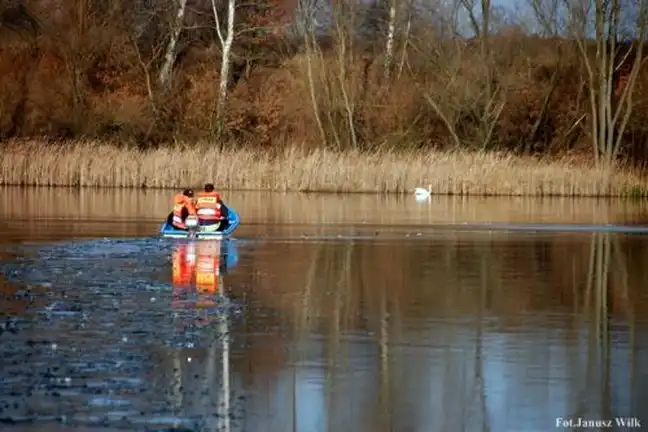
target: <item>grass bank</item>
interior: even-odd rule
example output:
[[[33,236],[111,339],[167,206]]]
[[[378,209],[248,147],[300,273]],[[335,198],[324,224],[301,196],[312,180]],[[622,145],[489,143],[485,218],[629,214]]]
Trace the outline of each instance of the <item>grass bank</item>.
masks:
[[[644,195],[648,189],[648,179],[639,172],[619,169],[610,172],[594,167],[591,163],[567,158],[548,160],[499,153],[469,152],[410,152],[401,154],[385,152],[366,154],[351,151],[337,152],[318,150],[303,152],[296,148],[273,154],[250,150],[217,150],[205,144],[142,151],[89,141],[82,141],[57,144],[30,141],[6,143],[0,149],[0,185],[116,187],[181,188],[188,186],[198,187],[207,182],[213,182],[220,189],[261,189],[281,191],[359,192],[370,193],[411,193],[414,187],[430,185],[436,194],[541,196],[617,196]]]

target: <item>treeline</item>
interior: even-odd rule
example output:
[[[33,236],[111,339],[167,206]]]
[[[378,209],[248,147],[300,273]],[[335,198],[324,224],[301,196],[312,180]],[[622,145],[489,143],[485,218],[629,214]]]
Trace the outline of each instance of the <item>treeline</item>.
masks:
[[[573,151],[610,159],[620,156],[643,162],[648,134],[648,74],[639,66],[643,47],[638,43],[614,44],[609,42],[616,31],[611,24],[588,40],[575,37],[576,31],[557,32],[539,0],[533,4],[539,29],[533,35],[526,24],[482,1],[482,10],[462,0],[448,13],[438,5],[425,10],[415,2],[381,0],[371,4],[300,0],[271,3],[258,0],[101,0],[7,1],[0,9],[0,137],[93,138],[150,147],[173,142],[211,139],[223,146],[236,145],[275,148],[291,145],[324,146],[334,149],[366,149],[453,148],[510,150],[519,153],[560,154]],[[608,14],[603,17],[613,24],[614,16]],[[632,31],[640,35],[641,22]],[[465,28],[457,24],[464,16]]]

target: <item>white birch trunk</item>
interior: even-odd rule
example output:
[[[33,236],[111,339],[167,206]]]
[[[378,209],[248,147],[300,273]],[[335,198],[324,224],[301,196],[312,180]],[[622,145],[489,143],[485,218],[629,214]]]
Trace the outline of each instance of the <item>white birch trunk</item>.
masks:
[[[234,39],[234,29],[236,0],[228,0],[227,23],[226,34],[224,36],[221,28],[216,4],[216,0],[211,0],[212,7],[216,28],[222,51],[222,55],[220,73],[220,78],[217,105],[217,118],[221,120],[227,99],[227,93],[229,81],[229,72],[231,64],[231,52]]]
[[[164,87],[168,87],[172,70],[176,59],[177,52],[177,46],[182,29],[186,8],[187,0],[179,0],[178,9],[175,22],[164,57],[164,62],[160,71],[159,80],[160,84]]]
[[[393,62],[394,52],[394,43],[396,27],[396,0],[391,0],[389,15],[388,28],[385,52],[385,77],[389,79]]]
[[[403,42],[400,60],[400,63],[398,67],[398,77],[400,77],[406,60],[407,51],[409,42],[409,37],[411,29],[412,19],[412,15],[413,3],[411,0],[408,9],[408,16],[403,38]]]

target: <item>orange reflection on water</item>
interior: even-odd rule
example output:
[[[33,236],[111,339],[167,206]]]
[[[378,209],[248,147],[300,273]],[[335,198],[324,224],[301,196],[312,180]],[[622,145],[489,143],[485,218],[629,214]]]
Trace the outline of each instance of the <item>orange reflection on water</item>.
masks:
[[[224,259],[222,259],[223,248],[221,240],[214,241],[204,241],[184,242],[177,244],[172,253],[172,275],[173,293],[172,308],[177,311],[183,309],[193,310],[198,314],[194,318],[194,325],[205,325],[212,322],[210,309],[218,306],[218,299],[223,294],[222,278]]]
[[[200,293],[205,293],[212,294],[218,292],[218,277],[220,274],[220,262],[222,247],[221,241],[203,241],[184,243],[179,244],[174,250],[172,254],[172,260],[173,266],[172,279],[174,287],[180,290],[190,289],[194,286]]]

